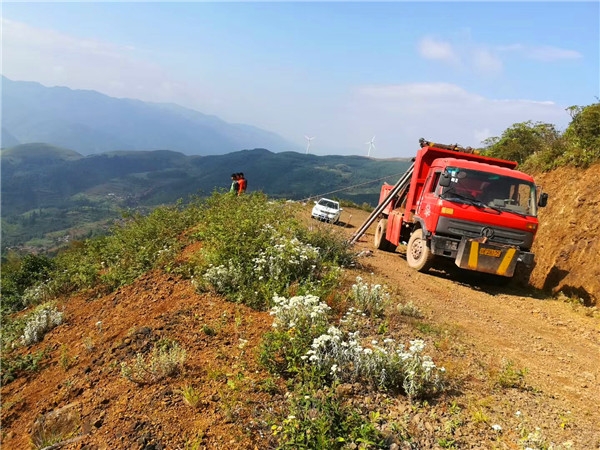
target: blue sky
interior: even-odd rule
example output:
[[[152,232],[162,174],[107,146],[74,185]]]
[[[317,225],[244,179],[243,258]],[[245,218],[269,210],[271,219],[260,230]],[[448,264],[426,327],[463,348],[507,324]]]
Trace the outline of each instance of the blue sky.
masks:
[[[280,134],[304,150],[307,143],[305,136],[315,136],[309,151],[316,154],[367,154],[369,140],[375,135],[373,157],[412,157],[420,137],[439,142],[478,146],[485,137],[496,136],[513,123],[529,120],[553,123],[563,130],[569,122],[566,106],[592,104],[600,94],[600,2],[265,2],[221,3],[197,2],[96,2],[2,2],[2,74],[13,80],[36,81],[45,85],[96,90],[110,96],[179,104],[233,122],[254,125]]]

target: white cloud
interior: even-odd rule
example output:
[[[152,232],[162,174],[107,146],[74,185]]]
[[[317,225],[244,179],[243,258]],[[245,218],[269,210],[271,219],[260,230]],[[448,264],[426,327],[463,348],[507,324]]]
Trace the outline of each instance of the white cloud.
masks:
[[[426,59],[443,61],[454,64],[458,64],[460,60],[453,47],[449,42],[441,41],[435,39],[431,37],[425,37],[418,43],[418,49],[421,56]]]
[[[417,44],[419,55],[425,59],[436,60],[461,69],[469,69],[477,73],[486,74],[497,74],[503,70],[503,58],[507,58],[512,54],[520,55],[525,58],[548,63],[556,61],[580,59],[584,56],[578,51],[543,45],[535,46],[531,45],[517,44],[494,46],[473,42],[469,31],[458,34],[449,40],[442,40],[427,36],[423,37]]]
[[[569,118],[563,107],[552,102],[523,99],[499,99],[489,98],[469,91],[459,86],[448,83],[410,83],[398,85],[365,86],[356,90],[354,101],[357,110],[350,113],[360,114],[360,121],[344,125],[357,136],[352,138],[359,142],[360,135],[377,134],[378,144],[378,153],[375,157],[410,156],[416,152],[418,139],[422,137],[436,142],[449,143],[458,143],[464,146],[478,147],[484,139],[493,136],[498,136],[507,128],[515,123],[529,120],[553,123],[559,128],[564,128],[568,122]]]
[[[566,60],[579,59],[584,56],[578,51],[549,46],[531,46],[520,44],[513,44],[509,45],[496,47],[499,52],[512,52],[520,54],[526,58],[544,62],[552,62],[560,60]]]
[[[503,68],[503,64],[501,60],[488,49],[478,49],[473,51],[473,65],[477,71],[488,73],[495,73],[500,72]]]

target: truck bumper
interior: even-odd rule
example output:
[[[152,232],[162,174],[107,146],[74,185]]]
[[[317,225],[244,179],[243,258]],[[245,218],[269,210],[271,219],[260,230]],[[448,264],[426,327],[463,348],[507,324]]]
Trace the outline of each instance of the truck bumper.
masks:
[[[533,253],[521,252],[517,247],[486,242],[482,240],[462,238],[460,243],[455,261],[457,266],[466,269],[508,277],[512,277],[516,268],[517,262],[521,261],[527,265],[527,262],[533,263]]]
[[[534,257],[533,253],[521,251],[518,247],[487,242],[483,239],[468,239],[464,237],[459,241],[454,239],[437,236],[432,236],[432,253],[445,256],[454,259],[457,266],[461,268],[481,272],[494,274],[508,277],[512,277],[518,262],[520,262],[529,267],[533,264]]]

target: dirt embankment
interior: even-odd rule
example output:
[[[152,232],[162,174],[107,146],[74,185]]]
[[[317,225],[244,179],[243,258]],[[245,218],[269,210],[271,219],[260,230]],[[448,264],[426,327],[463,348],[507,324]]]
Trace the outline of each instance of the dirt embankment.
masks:
[[[600,163],[586,170],[567,168],[536,176],[536,181],[549,195],[548,207],[541,209],[539,214],[540,226],[533,249],[537,263],[531,277],[531,283],[536,287],[556,294],[561,292],[568,297],[579,298],[588,305],[600,303],[600,189],[598,184],[600,180]]]

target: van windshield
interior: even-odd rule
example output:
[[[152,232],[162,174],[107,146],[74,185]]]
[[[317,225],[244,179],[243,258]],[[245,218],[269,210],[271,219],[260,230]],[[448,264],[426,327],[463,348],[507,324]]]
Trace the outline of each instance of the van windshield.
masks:
[[[528,181],[487,172],[453,167],[447,167],[446,171],[450,176],[450,186],[444,187],[438,185],[436,192],[441,198],[451,201],[470,204],[482,207],[489,207],[501,211],[509,211],[520,215],[533,216],[537,215],[536,189],[534,184]]]

